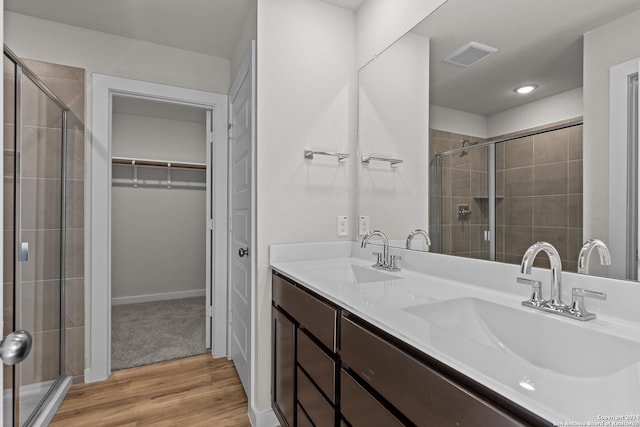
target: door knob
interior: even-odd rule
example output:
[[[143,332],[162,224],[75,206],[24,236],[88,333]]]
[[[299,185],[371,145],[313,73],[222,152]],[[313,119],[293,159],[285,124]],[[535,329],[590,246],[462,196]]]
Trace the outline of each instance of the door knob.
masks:
[[[238,255],[241,257],[247,256],[249,255],[249,251],[248,247],[246,248],[240,248],[238,252]]]
[[[27,331],[19,330],[11,333],[3,338],[2,342],[0,344],[0,357],[5,365],[14,365],[23,361],[29,355],[32,345],[32,337]]]

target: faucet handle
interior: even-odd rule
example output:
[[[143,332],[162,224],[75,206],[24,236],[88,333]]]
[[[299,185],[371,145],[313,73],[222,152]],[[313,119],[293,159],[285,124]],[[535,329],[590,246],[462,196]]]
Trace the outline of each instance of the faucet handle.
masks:
[[[522,302],[523,305],[528,306],[539,307],[543,305],[545,301],[541,296],[541,282],[537,280],[533,280],[521,277],[516,278],[517,283],[532,286],[532,292],[530,298],[527,300]]]
[[[384,253],[375,251],[371,254],[377,256],[377,260],[375,264],[372,266],[377,268],[379,267],[383,267],[384,265],[383,254]]]
[[[390,255],[390,259],[388,269],[390,271],[398,271],[402,270],[397,266],[396,260],[401,260],[402,258],[401,256],[397,255]]]
[[[572,300],[571,305],[568,311],[572,316],[580,320],[590,320],[596,318],[595,314],[587,311],[584,304],[584,297],[593,298],[595,299],[606,300],[606,295],[605,293],[588,290],[580,288],[572,288]]]

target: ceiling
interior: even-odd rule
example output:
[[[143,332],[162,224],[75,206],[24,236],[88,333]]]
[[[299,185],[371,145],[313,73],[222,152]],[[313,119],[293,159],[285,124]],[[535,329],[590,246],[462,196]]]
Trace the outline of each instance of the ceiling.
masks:
[[[431,103],[477,114],[488,115],[571,89],[582,86],[582,34],[640,7],[640,0],[535,0],[449,0],[412,30],[431,38]],[[257,0],[154,0],[151,8],[148,1],[132,0],[4,0],[6,10],[53,21],[214,56],[230,59],[234,43],[239,36],[246,17]],[[476,41],[497,48],[497,53],[469,68],[463,68],[441,62],[444,58],[469,41]],[[538,83],[539,89],[524,98],[511,90],[522,83]],[[323,0],[329,3],[356,11],[367,0]]]
[[[582,34],[640,8],[640,0],[535,0],[449,0],[414,28],[413,32],[431,37],[430,103],[446,107],[483,115],[488,115],[539,99],[582,86]],[[441,61],[469,41],[474,41],[497,48],[498,52],[468,68],[459,67]],[[526,97],[513,92],[513,88],[526,83],[537,83],[539,88]]]
[[[127,0],[4,0],[5,10],[61,23],[195,52],[208,55],[230,59],[234,43],[238,39],[246,17],[255,0],[155,0],[151,1]]]

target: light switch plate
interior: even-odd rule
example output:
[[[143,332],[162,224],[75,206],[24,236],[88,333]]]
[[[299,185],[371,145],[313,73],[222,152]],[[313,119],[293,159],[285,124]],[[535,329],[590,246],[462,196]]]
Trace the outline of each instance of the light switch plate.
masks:
[[[362,236],[367,234],[370,230],[370,217],[368,216],[359,216],[358,227],[359,235]]]
[[[348,216],[338,216],[337,219],[337,235],[340,236],[348,236],[349,232],[348,220]]]

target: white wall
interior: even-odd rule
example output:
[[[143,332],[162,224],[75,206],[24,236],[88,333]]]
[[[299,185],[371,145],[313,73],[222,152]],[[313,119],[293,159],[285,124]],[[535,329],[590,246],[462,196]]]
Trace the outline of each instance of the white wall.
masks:
[[[257,2],[253,1],[250,5],[240,34],[234,45],[230,60],[230,75],[231,77],[229,85],[233,85],[233,77],[235,77],[244,58],[247,51],[250,47],[251,40],[257,39]]]
[[[580,87],[516,107],[493,114],[487,117],[487,121],[488,137],[492,137],[506,134],[548,124],[581,116],[583,115],[583,89]]]
[[[379,54],[440,6],[446,0],[366,0],[360,7],[357,12],[356,38],[357,46],[357,65],[359,69]]]
[[[487,116],[467,112],[439,106],[431,104],[429,111],[429,128],[466,135],[471,135],[480,138],[488,138],[487,121]]]
[[[128,78],[226,94],[229,86],[229,60],[169,47],[35,18],[10,12],[5,12],[5,43],[20,57],[84,68],[89,74],[94,72]],[[87,78],[87,85],[92,81]]]
[[[358,123],[358,156],[369,155],[401,159],[405,162],[392,169],[388,163],[371,162],[369,166],[358,165],[358,215],[369,215],[371,229],[383,230],[390,240],[405,240],[410,231],[416,228],[428,229],[428,180],[429,160],[428,156],[429,118],[429,38],[412,33],[408,33],[359,72]]]
[[[352,215],[354,156],[339,166],[336,159],[318,156],[312,161],[304,161],[303,154],[305,147],[353,153],[355,126],[355,14],[351,11],[316,0],[260,0],[258,4],[257,89],[257,249],[256,313],[253,326],[257,339],[253,347],[256,360],[253,407],[259,412],[270,408],[271,374],[271,294],[268,253],[269,243],[337,240],[337,215]]]
[[[609,71],[612,66],[640,57],[640,45],[637,41],[640,36],[640,10],[602,26],[584,35],[584,133],[583,152],[584,198],[584,236],[592,237],[596,236],[608,243],[608,232],[609,214],[608,210],[609,174]]]
[[[172,177],[173,184],[171,190],[164,186],[167,175],[165,168],[138,168],[139,187],[134,189],[131,182],[132,166],[113,166],[112,206],[112,297],[116,303],[135,296],[145,296],[149,299],[158,298],[162,294],[190,291],[205,290],[205,235],[204,231],[206,214],[205,172],[173,170]],[[203,109],[201,122],[174,120],[130,114],[112,114],[112,155],[122,157],[145,158],[206,163],[206,135],[205,114]]]

